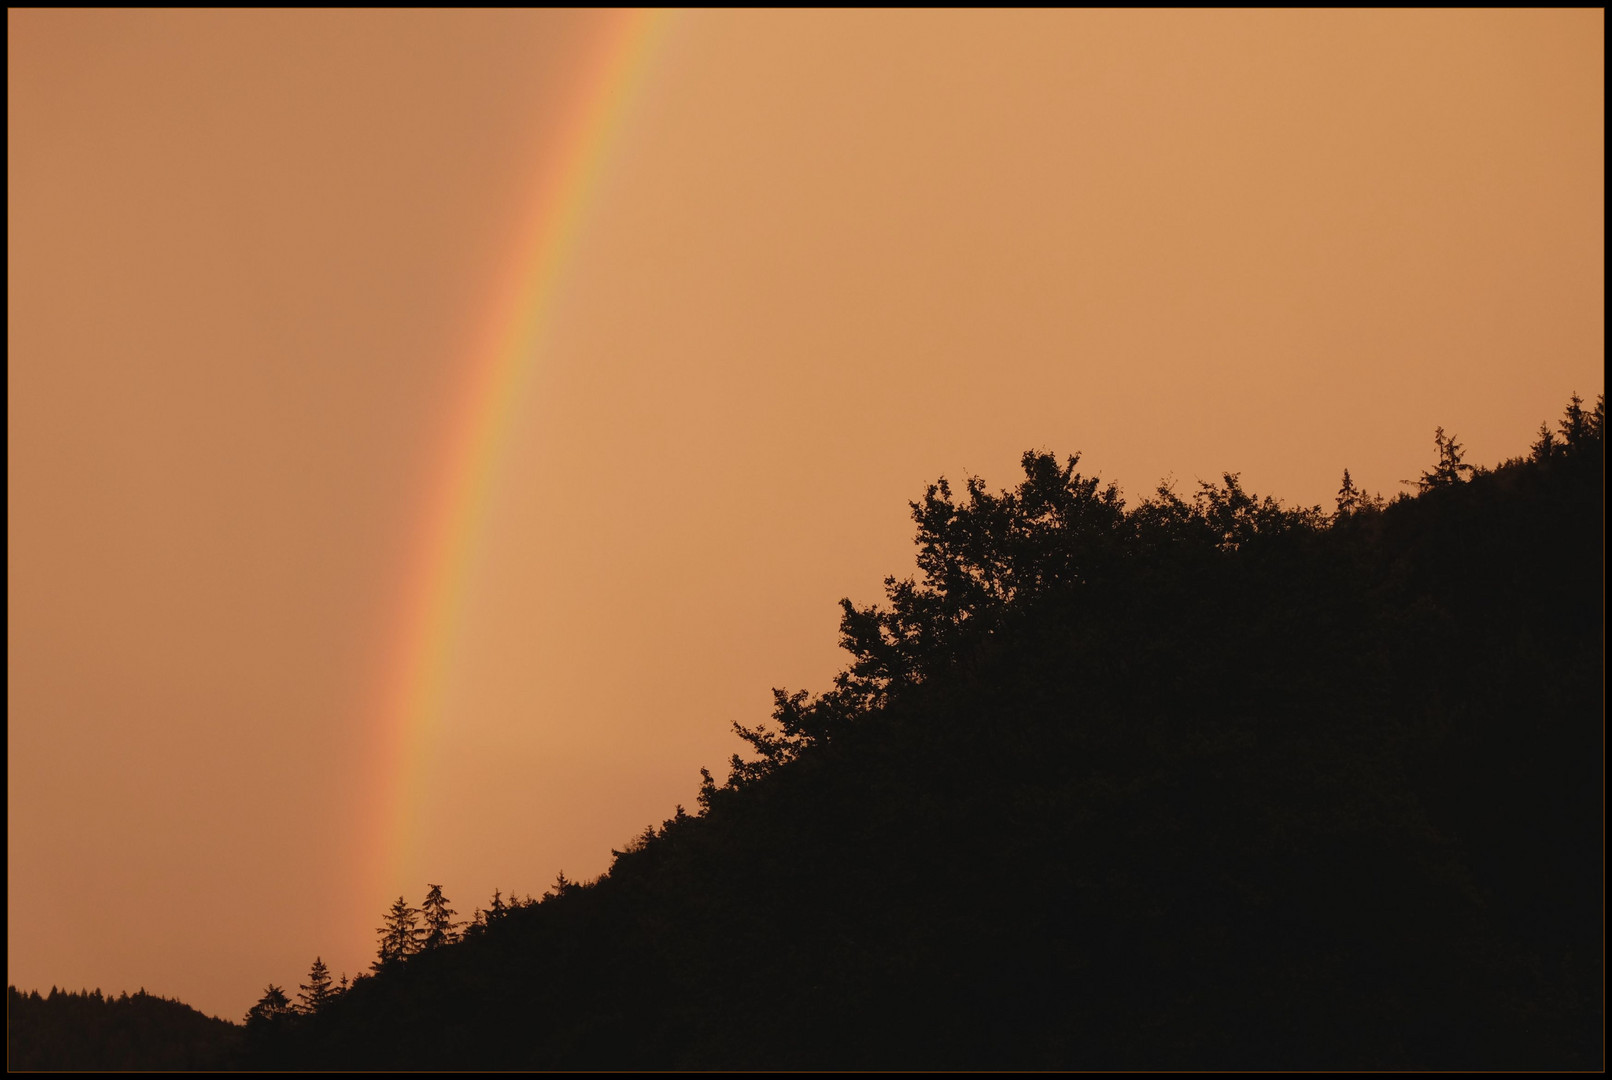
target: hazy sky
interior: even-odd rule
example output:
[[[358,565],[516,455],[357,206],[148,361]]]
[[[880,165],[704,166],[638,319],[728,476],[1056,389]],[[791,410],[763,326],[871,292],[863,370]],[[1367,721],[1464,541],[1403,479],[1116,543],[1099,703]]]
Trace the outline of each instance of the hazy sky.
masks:
[[[375,707],[445,426],[526,214],[614,17],[595,13],[8,12],[8,980],[23,987],[147,988],[237,1020],[269,981],[295,988],[316,954],[350,974],[366,967],[387,902],[439,881],[464,915],[491,895],[599,873],[635,832],[693,803],[701,764],[724,776],[733,722],[765,718],[772,686],[823,689],[837,667],[837,599],[876,600],[883,575],[912,567],[907,502],[940,474],[1011,484],[1025,448],[1071,453],[1136,499],[1171,474],[1182,488],[1233,469],[1257,492],[1329,507],[1342,470],[1385,494],[1432,462],[1434,425],[1456,433],[1476,463],[1518,454],[1572,391],[1600,393],[1604,350],[1604,13],[1594,12],[701,12],[670,15],[593,188],[496,480],[454,647],[439,736],[412,797],[422,820],[395,881],[372,875]]]

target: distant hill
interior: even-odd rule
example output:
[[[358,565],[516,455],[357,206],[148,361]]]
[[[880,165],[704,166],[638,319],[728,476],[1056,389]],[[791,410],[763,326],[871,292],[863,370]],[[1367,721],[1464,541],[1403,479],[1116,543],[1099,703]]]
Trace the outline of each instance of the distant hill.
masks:
[[[209,1017],[181,1002],[147,994],[143,989],[133,995],[103,996],[99,990],[67,994],[53,987],[48,995],[19,992],[16,987],[7,987],[8,1070],[14,1071],[53,1070],[100,1071],[160,1071],[216,1069],[226,1064],[236,1052],[242,1028],[223,1020]]]

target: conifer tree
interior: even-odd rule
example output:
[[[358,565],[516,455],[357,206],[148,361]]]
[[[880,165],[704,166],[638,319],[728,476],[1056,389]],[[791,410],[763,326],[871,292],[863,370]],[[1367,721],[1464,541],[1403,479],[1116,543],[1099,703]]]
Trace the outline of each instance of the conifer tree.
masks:
[[[1360,493],[1353,483],[1349,471],[1344,469],[1342,479],[1342,485],[1337,495],[1336,509],[1336,517],[1340,519],[1347,517],[1359,510],[1361,506]]]
[[[310,970],[309,983],[300,985],[298,997],[299,1011],[305,1014],[314,1014],[336,996],[329,970],[320,957],[316,957]]]
[[[1563,441],[1570,450],[1576,450],[1587,440],[1591,426],[1591,416],[1584,411],[1582,398],[1575,392],[1571,396],[1570,400],[1558,425]]]
[[[1531,446],[1531,455],[1533,461],[1543,461],[1549,459],[1558,452],[1559,444],[1554,433],[1550,431],[1547,425],[1542,421],[1538,433],[1539,437]]]
[[[423,917],[425,934],[422,946],[422,950],[430,950],[456,942],[459,938],[458,928],[461,924],[453,920],[452,916],[456,914],[443,896],[442,886],[428,883],[428,893],[422,905],[421,913]]]
[[[1425,491],[1440,487],[1450,486],[1463,482],[1469,474],[1475,471],[1473,466],[1462,463],[1463,450],[1453,435],[1446,436],[1442,427],[1437,427],[1435,434],[1435,443],[1440,457],[1433,470],[1423,472],[1417,483],[1420,490]]]
[[[371,965],[374,971],[379,972],[416,954],[420,948],[423,932],[418,923],[419,911],[409,906],[404,897],[400,896],[387,913],[383,926],[376,931],[381,936],[377,960]]]
[[[473,937],[484,933],[492,924],[508,912],[509,906],[502,897],[500,890],[495,889],[493,897],[487,909],[477,908],[470,924],[463,932],[463,937]]]
[[[247,1025],[253,1025],[271,1022],[291,1014],[292,1010],[291,1004],[282,989],[270,983],[263,996],[249,1011],[246,1017]]]

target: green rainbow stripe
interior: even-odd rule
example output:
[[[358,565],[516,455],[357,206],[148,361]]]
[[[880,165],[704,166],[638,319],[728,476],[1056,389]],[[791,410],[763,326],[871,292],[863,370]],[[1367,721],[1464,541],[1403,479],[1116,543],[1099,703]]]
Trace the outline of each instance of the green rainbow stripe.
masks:
[[[428,482],[429,503],[421,524],[420,544],[408,572],[406,608],[384,682],[386,699],[380,710],[373,801],[379,819],[365,833],[382,839],[368,855],[367,891],[384,897],[398,890],[419,834],[418,816],[428,763],[442,724],[444,694],[479,541],[515,417],[541,357],[562,273],[573,251],[613,143],[670,17],[666,12],[615,12],[584,78],[579,104],[551,154],[520,228],[486,334],[469,358],[466,389],[449,424],[438,471]]]

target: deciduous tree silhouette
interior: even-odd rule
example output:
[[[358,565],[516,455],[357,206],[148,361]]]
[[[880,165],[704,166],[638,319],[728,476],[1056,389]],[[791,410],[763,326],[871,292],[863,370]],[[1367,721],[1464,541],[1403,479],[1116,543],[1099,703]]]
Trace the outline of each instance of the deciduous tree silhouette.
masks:
[[[1077,587],[1117,557],[1127,524],[1118,487],[1078,473],[1079,453],[1060,463],[1054,454],[1028,450],[1020,460],[1026,478],[1016,488],[992,495],[979,477],[967,478],[964,498],[957,500],[944,476],[928,488],[922,501],[908,504],[917,527],[918,564],[923,580],[886,578],[884,584],[889,607],[861,606],[842,598],[841,645],[854,659],[835,679],[832,689],[817,696],[774,688],[773,730],[735,725],[735,731],[762,756],[752,763],[733,756],[730,784],[757,779],[813,743],[829,743],[835,730],[856,717],[887,702],[891,693],[917,683],[953,655],[960,641],[988,633],[997,613],[1008,603],[1054,590]]]

